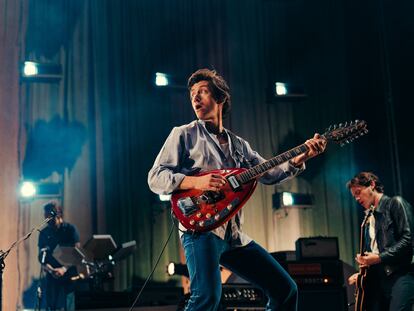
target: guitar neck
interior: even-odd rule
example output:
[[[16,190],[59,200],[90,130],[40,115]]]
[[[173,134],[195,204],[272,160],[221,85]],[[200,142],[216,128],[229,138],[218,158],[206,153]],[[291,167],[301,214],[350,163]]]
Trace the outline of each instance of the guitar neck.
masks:
[[[272,169],[281,164],[286,162],[295,157],[306,152],[309,148],[304,144],[298,146],[268,160],[249,169],[239,174],[238,177],[241,183],[247,183],[252,180],[256,179],[264,173]]]
[[[365,216],[361,225],[360,238],[360,253],[361,255],[365,253],[365,226],[366,226],[370,216],[371,216],[372,212],[372,210],[369,210],[369,211]]]

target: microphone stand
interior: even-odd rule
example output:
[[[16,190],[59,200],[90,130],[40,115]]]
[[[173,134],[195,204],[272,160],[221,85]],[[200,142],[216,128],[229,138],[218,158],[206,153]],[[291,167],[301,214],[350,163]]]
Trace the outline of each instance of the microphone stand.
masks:
[[[9,255],[10,251],[17,247],[18,245],[29,238],[36,230],[39,231],[46,224],[56,216],[56,212],[55,214],[47,218],[38,226],[34,228],[29,232],[25,235],[11,244],[11,245],[6,251],[0,250],[0,311],[2,311],[2,302],[3,302],[2,298],[3,276],[3,272],[5,268],[5,260],[8,255]]]
[[[44,248],[40,251],[42,252],[41,263],[39,273],[38,284],[36,292],[37,294],[37,299],[36,306],[34,310],[36,311],[40,311],[41,310],[42,292],[42,286],[43,270],[43,266],[45,262],[46,257],[48,248]]]

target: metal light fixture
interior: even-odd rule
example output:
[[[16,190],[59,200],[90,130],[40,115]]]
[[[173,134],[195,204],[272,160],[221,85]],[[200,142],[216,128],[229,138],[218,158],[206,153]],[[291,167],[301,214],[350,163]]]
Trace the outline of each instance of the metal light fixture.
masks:
[[[27,180],[21,182],[19,186],[19,194],[21,199],[25,200],[29,200],[37,198],[56,198],[61,197],[62,193],[62,183],[44,182],[36,182]]]
[[[24,61],[21,65],[20,71],[22,80],[28,82],[58,82],[62,77],[62,68],[60,64],[52,63],[44,63],[33,61]]]
[[[167,274],[170,276],[176,275],[180,275],[184,276],[189,277],[189,272],[186,264],[185,264],[170,262],[167,266]]]
[[[303,86],[295,84],[278,81],[269,85],[267,90],[268,102],[289,101],[293,101],[305,99],[308,96],[305,91]]]
[[[296,193],[286,192],[280,192],[273,194],[272,198],[273,208],[277,209],[285,207],[291,207],[308,208],[313,206],[314,204],[314,196],[311,194]]]

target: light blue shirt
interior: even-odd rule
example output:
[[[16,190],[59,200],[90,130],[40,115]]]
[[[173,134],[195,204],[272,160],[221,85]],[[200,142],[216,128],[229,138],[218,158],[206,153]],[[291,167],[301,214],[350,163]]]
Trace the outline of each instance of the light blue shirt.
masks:
[[[148,183],[151,190],[158,194],[170,194],[178,188],[185,176],[216,169],[240,167],[249,168],[266,161],[266,160],[250,147],[248,142],[235,135],[240,147],[236,149],[232,142],[226,129],[225,128],[229,143],[228,147],[221,146],[216,136],[212,134],[206,129],[204,121],[197,120],[188,124],[173,128],[160,151],[148,175]],[[241,232],[241,228],[243,221],[243,209],[239,209],[241,210],[227,223],[211,231],[224,240],[228,224],[231,224],[231,243],[235,246],[243,246],[248,244],[251,240],[248,236]],[[270,170],[259,179],[260,182],[266,184],[275,184],[295,176],[299,173],[304,170],[305,166],[297,168],[287,162]]]

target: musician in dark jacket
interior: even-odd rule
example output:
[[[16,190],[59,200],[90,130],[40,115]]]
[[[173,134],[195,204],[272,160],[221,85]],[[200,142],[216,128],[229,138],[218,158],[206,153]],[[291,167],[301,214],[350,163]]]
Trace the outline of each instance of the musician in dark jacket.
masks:
[[[411,311],[414,304],[414,236],[413,207],[400,196],[391,197],[385,196],[383,185],[377,176],[370,172],[361,172],[348,182],[347,186],[358,203],[362,205],[369,217],[363,233],[365,237],[366,254],[357,254],[356,260],[359,265],[368,267],[367,282],[365,292],[368,311]],[[357,278],[357,273],[349,278],[349,283],[354,284]]]
[[[249,168],[265,161],[247,142],[223,127],[223,119],[229,112],[231,103],[228,85],[223,78],[214,71],[203,69],[197,71],[189,78],[188,85],[192,107],[198,119],[189,124],[174,128],[165,142],[148,176],[148,182],[152,191],[159,194],[169,194],[177,190],[188,190],[192,189],[218,191],[226,184],[226,180],[222,175],[209,173],[202,176],[193,176],[198,173],[217,169],[242,167]],[[183,245],[191,283],[191,297],[185,309],[191,311],[200,310],[204,311],[217,310],[221,296],[220,264],[226,267],[264,290],[269,299],[267,310],[297,310],[297,289],[296,284],[272,256],[264,249],[242,232],[242,211],[240,210],[230,221],[210,232],[196,233],[185,232],[185,228],[181,226],[180,238]],[[310,150],[275,168],[260,176],[259,182],[269,184],[274,184],[295,176],[304,169],[304,162],[324,151],[327,142],[316,133],[313,139],[305,141]]]
[[[46,310],[70,311],[75,310],[74,299],[74,283],[69,279],[77,274],[76,267],[66,267],[61,265],[53,256],[53,252],[57,246],[62,246],[79,247],[79,235],[78,231],[74,225],[63,221],[63,216],[61,207],[55,202],[49,202],[44,207],[44,217],[46,218],[55,215],[49,222],[47,226],[40,232],[38,241],[39,253],[38,258],[46,274],[45,279],[45,284],[44,288],[45,294]]]

